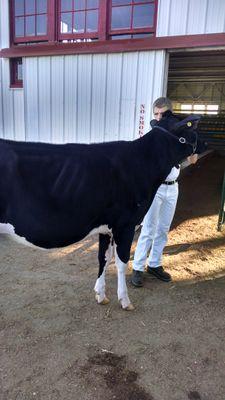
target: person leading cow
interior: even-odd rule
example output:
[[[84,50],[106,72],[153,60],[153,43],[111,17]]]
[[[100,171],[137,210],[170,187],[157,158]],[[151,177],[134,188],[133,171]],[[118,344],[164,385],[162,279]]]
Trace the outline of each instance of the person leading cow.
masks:
[[[178,165],[173,167],[163,183],[162,183],[158,189],[154,199],[143,221],[141,232],[139,236],[134,256],[132,277],[131,281],[134,286],[139,287],[143,287],[144,277],[144,268],[147,260],[147,272],[152,275],[161,280],[167,282],[171,281],[171,277],[169,273],[165,271],[162,265],[162,258],[163,250],[167,242],[168,234],[174,215],[176,207],[178,195],[178,184],[177,179],[180,172],[180,166]],[[168,110],[173,111],[172,103],[169,98],[161,97],[154,101],[153,106],[153,112],[156,123],[162,119],[163,114]],[[197,162],[197,153],[188,157],[189,163],[193,164]],[[148,260],[147,257],[150,249]]]

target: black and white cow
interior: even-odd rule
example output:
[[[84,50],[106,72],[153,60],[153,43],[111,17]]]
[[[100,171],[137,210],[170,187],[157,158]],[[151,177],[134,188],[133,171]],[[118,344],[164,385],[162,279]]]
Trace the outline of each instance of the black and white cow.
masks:
[[[131,310],[133,307],[128,296],[125,278],[125,272],[136,225],[140,224],[152,201],[159,186],[165,179],[172,167],[191,154],[202,151],[204,147],[199,143],[194,125],[199,117],[191,116],[182,121],[177,120],[171,112],[166,112],[161,121],[148,133],[141,138],[133,141],[121,141],[93,144],[70,144],[58,145],[42,143],[19,142],[0,140],[0,223],[10,223],[15,228],[15,233],[35,245],[44,248],[62,247],[77,242],[100,227],[99,244],[99,272],[95,287],[97,303],[104,304],[108,302],[105,293],[105,271],[115,249],[115,260],[118,271],[118,297],[123,309]]]

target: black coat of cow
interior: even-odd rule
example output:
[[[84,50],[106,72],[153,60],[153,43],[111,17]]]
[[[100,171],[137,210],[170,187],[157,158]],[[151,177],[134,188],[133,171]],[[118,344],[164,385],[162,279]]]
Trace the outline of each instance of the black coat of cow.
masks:
[[[100,267],[96,293],[100,292],[99,302],[104,302],[105,294],[103,289],[104,283],[99,284],[106,264],[106,253],[112,243],[112,237],[116,247],[117,262],[120,273],[129,259],[131,245],[136,225],[140,223],[148,209],[160,184],[164,181],[173,166],[192,153],[201,151],[193,125],[198,118],[193,115],[180,122],[169,112],[164,117],[150,132],[139,139],[132,141],[122,141],[93,144],[70,144],[58,145],[42,143],[17,142],[5,140],[0,140],[0,222],[13,224],[16,233],[39,247],[50,248],[66,246],[82,239],[94,229],[103,225],[108,227],[111,233],[100,235],[100,243],[99,256]],[[122,303],[123,308],[129,308],[130,302],[123,282],[122,289],[118,287],[118,296]],[[185,140],[179,140],[181,135]]]

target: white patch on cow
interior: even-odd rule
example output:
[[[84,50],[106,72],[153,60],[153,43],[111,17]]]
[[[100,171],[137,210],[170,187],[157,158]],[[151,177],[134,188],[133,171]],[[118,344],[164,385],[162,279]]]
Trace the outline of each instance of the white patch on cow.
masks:
[[[112,233],[112,230],[106,225],[103,225],[99,226],[100,227],[94,229],[91,231],[90,232],[88,235],[89,237],[89,235],[98,234],[109,234],[111,237]]]
[[[11,238],[16,242],[24,245],[29,247],[36,248],[43,250],[47,250],[46,249],[36,246],[33,244],[27,241],[24,237],[20,236],[15,233],[15,228],[10,224],[9,223],[5,224],[0,223],[0,234],[3,234],[10,235]]]
[[[117,291],[118,295],[118,299],[120,302],[123,309],[129,309],[129,308],[131,305],[131,303],[128,296],[125,273],[127,265],[121,261],[118,255],[115,246],[115,261],[117,269],[118,275],[118,289]]]

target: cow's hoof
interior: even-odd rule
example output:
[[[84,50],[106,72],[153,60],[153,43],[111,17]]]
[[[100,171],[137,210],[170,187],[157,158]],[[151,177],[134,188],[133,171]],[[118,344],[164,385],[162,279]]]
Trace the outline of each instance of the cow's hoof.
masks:
[[[124,307],[123,308],[122,306],[123,310],[128,311],[132,311],[136,308],[130,303],[128,306]]]
[[[105,305],[109,303],[111,301],[106,297],[104,297],[103,300],[99,301],[99,296],[97,293],[95,297],[97,299],[95,300],[99,303],[97,304]]]

